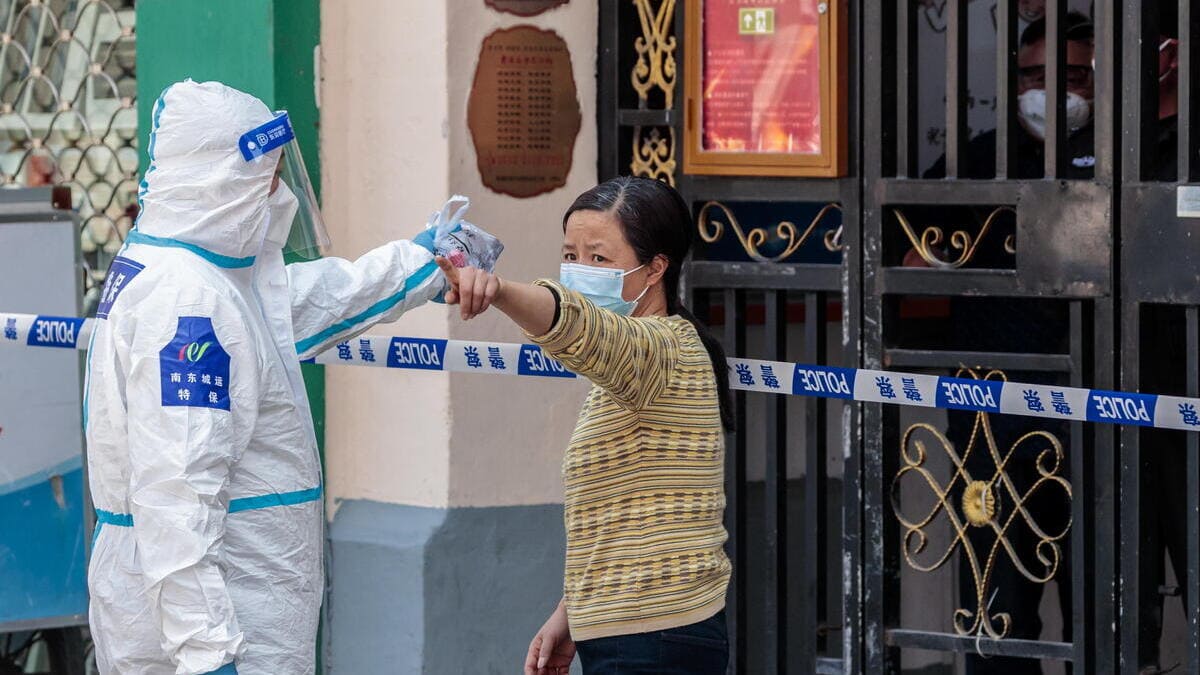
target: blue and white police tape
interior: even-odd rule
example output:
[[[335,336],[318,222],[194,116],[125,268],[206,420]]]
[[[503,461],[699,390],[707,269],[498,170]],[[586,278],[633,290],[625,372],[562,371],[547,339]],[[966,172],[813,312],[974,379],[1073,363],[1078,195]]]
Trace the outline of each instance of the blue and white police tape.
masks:
[[[908,373],[822,366],[739,358],[729,358],[731,387],[746,391],[1039,417],[1048,419],[1119,424],[1200,431],[1200,398],[1192,398]],[[341,343],[310,361],[319,364],[563,378],[577,377],[535,345],[477,341],[363,335]],[[22,314],[0,314],[0,349],[7,347],[87,348],[93,320]]]
[[[501,374],[541,377],[576,378],[562,364],[546,355],[536,345],[493,342],[362,335],[339,344],[307,362],[328,365],[351,365],[405,369]],[[89,344],[94,319],[8,313],[0,315],[0,349],[8,347],[36,347],[86,350]]]

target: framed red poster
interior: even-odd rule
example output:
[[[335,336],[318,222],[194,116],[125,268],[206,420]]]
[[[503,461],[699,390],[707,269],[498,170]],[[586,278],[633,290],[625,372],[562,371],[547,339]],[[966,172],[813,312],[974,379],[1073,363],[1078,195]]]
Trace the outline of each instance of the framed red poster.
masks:
[[[691,174],[831,177],[843,175],[846,151],[846,88],[845,15],[841,7],[845,0],[686,0],[686,54],[684,171]]]

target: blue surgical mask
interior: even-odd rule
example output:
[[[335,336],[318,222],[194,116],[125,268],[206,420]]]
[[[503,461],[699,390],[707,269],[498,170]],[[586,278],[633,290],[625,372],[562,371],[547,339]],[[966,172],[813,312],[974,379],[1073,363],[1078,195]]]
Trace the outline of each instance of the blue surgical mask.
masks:
[[[624,316],[631,315],[641,298],[647,293],[649,286],[632,301],[623,300],[624,277],[641,269],[643,265],[628,271],[570,263],[562,263],[560,270],[560,283],[568,289],[579,293],[595,305]]]

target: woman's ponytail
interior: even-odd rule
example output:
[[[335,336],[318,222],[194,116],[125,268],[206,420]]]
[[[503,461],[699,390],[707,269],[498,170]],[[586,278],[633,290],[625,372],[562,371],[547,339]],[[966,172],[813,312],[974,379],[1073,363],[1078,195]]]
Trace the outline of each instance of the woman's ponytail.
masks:
[[[726,432],[733,432],[736,428],[736,417],[729,382],[729,368],[726,355],[723,346],[706,326],[697,319],[690,310],[679,302],[675,312],[692,323],[711,360],[716,383],[722,425]]]

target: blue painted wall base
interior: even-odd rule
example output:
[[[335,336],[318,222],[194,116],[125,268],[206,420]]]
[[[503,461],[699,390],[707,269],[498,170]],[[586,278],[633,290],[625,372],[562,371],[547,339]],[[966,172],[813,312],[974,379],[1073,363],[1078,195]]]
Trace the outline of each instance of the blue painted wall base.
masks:
[[[330,529],[331,548],[327,672],[336,675],[360,675],[364,673],[424,673],[434,675],[510,675],[521,671],[528,643],[561,598],[564,539],[561,505],[479,508],[436,509],[349,500],[340,505]]]
[[[49,478],[0,496],[0,625],[52,618],[86,615],[88,601],[86,579],[87,564],[83,517],[83,472],[81,467],[62,473],[59,487]],[[83,623],[79,621],[65,621],[63,625]]]

